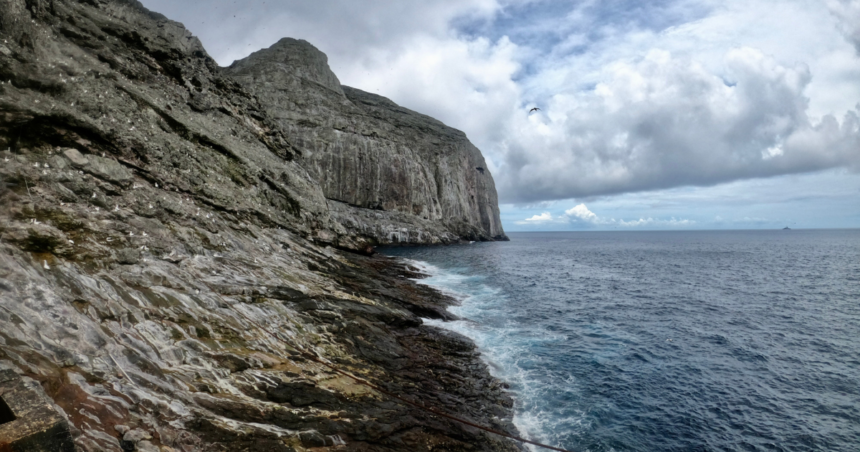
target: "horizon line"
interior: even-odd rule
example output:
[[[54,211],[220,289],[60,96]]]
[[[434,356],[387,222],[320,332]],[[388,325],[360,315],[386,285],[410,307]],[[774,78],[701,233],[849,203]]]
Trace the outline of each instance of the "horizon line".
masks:
[[[709,232],[732,231],[782,231],[786,228],[767,228],[745,229],[733,229],[727,228],[725,229],[599,229],[577,230],[540,230],[518,231],[506,231],[506,234],[511,233],[555,233],[578,232]],[[799,227],[795,228],[790,228],[787,230],[803,230],[807,231],[820,230],[860,230],[860,226],[855,227],[823,227],[803,228]]]

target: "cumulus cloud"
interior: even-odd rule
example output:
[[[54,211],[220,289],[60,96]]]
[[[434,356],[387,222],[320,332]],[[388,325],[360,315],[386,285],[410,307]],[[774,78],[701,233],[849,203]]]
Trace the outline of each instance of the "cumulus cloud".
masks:
[[[598,217],[594,213],[589,210],[585,204],[580,204],[564,212],[569,217],[574,217],[584,221],[597,221]]]
[[[677,57],[666,51],[654,50],[636,61],[618,61],[604,68],[601,81],[591,91],[553,96],[543,114],[518,123],[516,132],[507,145],[499,185],[506,201],[528,202],[540,199],[560,199],[656,189],[685,185],[706,185],[739,179],[815,170],[843,165],[857,166],[860,161],[860,122],[856,111],[848,111],[840,121],[830,114],[815,123],[807,116],[808,100],[803,93],[813,76],[805,65],[784,66],[756,49],[738,47],[724,56],[725,76],[716,75],[691,58]]]
[[[550,212],[543,212],[545,213],[535,215],[522,221],[517,222],[517,224],[525,225],[526,224],[540,224],[547,223],[555,221],[553,217]]]
[[[518,225],[541,225],[570,226],[590,228],[597,227],[651,228],[658,227],[688,227],[696,224],[694,220],[672,218],[668,219],[657,219],[650,217],[631,220],[617,219],[609,217],[602,217],[591,211],[583,202],[565,211],[563,215],[555,217],[549,212],[544,212],[514,223]]]

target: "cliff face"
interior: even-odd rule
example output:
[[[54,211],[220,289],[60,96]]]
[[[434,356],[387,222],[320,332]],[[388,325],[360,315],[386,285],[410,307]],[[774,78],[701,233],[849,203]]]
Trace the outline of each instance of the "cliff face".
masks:
[[[0,0],[0,372],[10,369],[23,377],[23,387],[40,386],[70,425],[76,448],[86,451],[203,451],[406,450],[487,451],[518,450],[510,443],[399,403],[308,358],[316,356],[391,391],[511,433],[510,399],[480,361],[473,345],[461,337],[422,325],[419,316],[445,318],[448,299],[407,279],[418,276],[391,260],[345,252],[397,237],[415,242],[454,241],[457,235],[480,238],[499,234],[491,179],[471,168],[483,162],[461,134],[381,99],[340,86],[325,64],[305,64],[320,55],[307,46],[287,89],[306,96],[293,99],[309,125],[275,116],[289,111],[274,107],[219,69],[197,40],[181,26],[128,0]],[[402,168],[391,173],[359,166],[369,159],[400,158]],[[407,188],[381,182],[396,174]],[[337,145],[351,150],[338,160]],[[365,187],[375,174],[377,187]],[[437,156],[429,143],[440,142]]]
[[[494,182],[480,151],[469,142],[464,134],[436,120],[401,107],[385,98],[341,85],[329,68],[324,54],[305,41],[285,38],[269,48],[236,62],[224,71],[257,97],[266,111],[292,139],[303,166],[320,185],[326,198],[334,202],[333,217],[351,233],[381,243],[401,242],[428,243],[449,240],[448,233],[472,240],[506,239],[501,226]],[[359,209],[373,209],[377,218],[369,220]]]

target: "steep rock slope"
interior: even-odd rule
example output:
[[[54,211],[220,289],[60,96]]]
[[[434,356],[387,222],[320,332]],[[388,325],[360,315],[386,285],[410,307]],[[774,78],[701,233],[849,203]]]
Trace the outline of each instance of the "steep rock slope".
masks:
[[[285,38],[274,45],[235,62],[224,71],[257,96],[264,108],[292,138],[299,151],[302,164],[320,184],[326,198],[341,204],[333,206],[334,218],[355,235],[367,236],[376,242],[385,243],[402,241],[416,243],[438,241],[440,224],[452,234],[473,240],[506,239],[500,222],[497,196],[493,180],[481,153],[469,142],[464,133],[446,126],[437,120],[401,107],[385,98],[341,85],[328,66],[326,56],[306,41]],[[361,214],[361,208],[377,210],[374,221]]]
[[[416,275],[392,260],[343,252],[334,247],[362,250],[370,241],[342,224],[353,208],[333,209],[314,172],[305,171],[300,142],[252,94],[221,72],[195,38],[180,25],[127,0],[0,0],[0,369],[10,369],[41,385],[70,423],[76,446],[83,451],[294,451],[317,450],[400,451],[410,450],[481,451],[518,450],[510,443],[396,402],[307,358],[314,355],[397,393],[505,431],[515,431],[510,421],[511,400],[479,359],[473,345],[464,338],[422,325],[419,316],[444,318],[448,299],[408,280]]]

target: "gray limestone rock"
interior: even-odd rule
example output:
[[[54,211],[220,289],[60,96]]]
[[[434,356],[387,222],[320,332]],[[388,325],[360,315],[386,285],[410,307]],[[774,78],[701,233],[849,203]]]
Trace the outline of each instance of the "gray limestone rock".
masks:
[[[124,265],[132,265],[136,264],[140,262],[140,251],[136,249],[130,248],[125,248],[117,251],[117,263]]]
[[[79,167],[83,167],[89,164],[88,159],[83,155],[75,148],[68,148],[61,151],[67,157],[74,166]]]
[[[328,200],[382,213],[373,219],[356,212],[347,214],[343,208],[334,207],[339,212],[333,218],[354,235],[368,237],[378,243],[434,243],[451,241],[448,235],[473,240],[506,239],[501,225],[494,182],[480,151],[471,144],[463,133],[449,127],[434,119],[399,106],[383,97],[340,85],[336,77],[328,68],[325,55],[304,40],[283,39],[270,48],[256,52],[223,70],[260,99],[263,107],[286,130],[290,132],[303,164],[319,183]],[[402,240],[403,229],[410,240]]]
[[[133,178],[133,174],[126,166],[119,164],[116,160],[95,156],[91,156],[85,170],[86,171],[101,179],[118,185],[126,189],[132,182]]]
[[[108,451],[149,450],[195,452],[345,450],[392,452],[429,449],[462,452],[521,451],[515,444],[399,402],[320,363],[318,357],[390,391],[465,418],[516,433],[511,421],[512,401],[466,339],[422,324],[421,318],[454,319],[445,309],[455,301],[412,280],[421,276],[398,261],[369,253],[369,246],[382,243],[451,243],[459,240],[503,238],[492,182],[481,155],[460,133],[428,117],[398,107],[385,99],[342,86],[328,69],[325,56],[305,43],[287,40],[224,73],[184,27],[129,0],[0,0],[0,131],[0,368],[30,376],[38,401],[26,406],[8,404],[15,419],[0,410],[0,451],[23,433],[60,442],[52,450]],[[265,92],[281,88],[284,96],[270,99]],[[0,398],[10,394],[0,381]],[[246,84],[255,76],[262,87]]]

